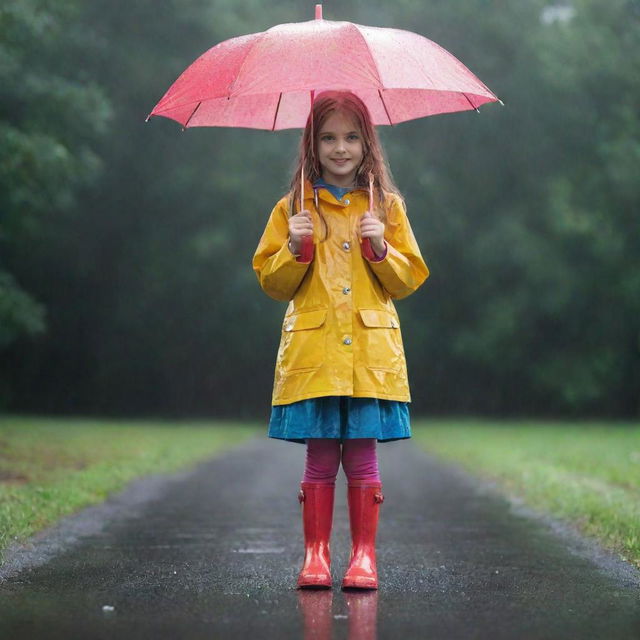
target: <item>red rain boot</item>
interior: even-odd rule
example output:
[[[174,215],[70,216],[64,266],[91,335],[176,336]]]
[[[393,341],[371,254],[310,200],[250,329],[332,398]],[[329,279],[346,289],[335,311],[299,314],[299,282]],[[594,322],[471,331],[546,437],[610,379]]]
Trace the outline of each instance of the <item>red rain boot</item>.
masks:
[[[351,481],[348,486],[348,499],[352,544],[350,563],[342,583],[342,588],[378,589],[378,580],[376,562],[375,541],[377,529],[380,503],[384,500],[381,483],[369,481]]]
[[[304,562],[298,578],[298,588],[312,587],[321,588],[332,588],[332,579],[330,571],[330,538],[332,523],[335,485],[302,482],[299,497],[302,507],[305,554]]]

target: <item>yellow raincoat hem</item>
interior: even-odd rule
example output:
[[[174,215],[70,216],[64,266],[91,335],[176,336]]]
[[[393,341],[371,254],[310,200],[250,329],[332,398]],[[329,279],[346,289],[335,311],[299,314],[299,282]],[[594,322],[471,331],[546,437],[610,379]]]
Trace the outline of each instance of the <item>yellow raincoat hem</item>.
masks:
[[[326,389],[328,390],[296,395],[286,399],[272,400],[272,406],[277,406],[291,404],[303,400],[328,396],[342,396],[358,398],[372,398],[402,402],[411,402],[411,398],[410,394],[403,395],[393,394],[384,394],[374,390],[364,391],[360,391],[353,393],[339,393],[332,389]]]

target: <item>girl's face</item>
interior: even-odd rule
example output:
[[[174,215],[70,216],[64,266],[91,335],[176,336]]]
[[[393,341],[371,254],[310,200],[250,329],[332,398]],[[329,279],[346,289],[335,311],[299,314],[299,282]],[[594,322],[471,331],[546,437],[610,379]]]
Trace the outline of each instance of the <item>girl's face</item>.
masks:
[[[327,118],[318,135],[318,158],[321,166],[322,178],[327,183],[343,187],[349,187],[353,185],[357,170],[363,159],[364,149],[362,141],[362,135],[356,121],[351,117],[340,112],[334,112]]]

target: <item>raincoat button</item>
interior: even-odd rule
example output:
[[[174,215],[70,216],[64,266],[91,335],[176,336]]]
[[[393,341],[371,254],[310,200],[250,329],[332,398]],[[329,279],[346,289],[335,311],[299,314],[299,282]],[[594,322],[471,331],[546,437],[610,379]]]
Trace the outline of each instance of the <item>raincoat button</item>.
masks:
[[[345,205],[349,205],[350,204],[350,200],[349,199],[345,199],[344,202]]]
[[[346,337],[343,341],[344,344],[347,345],[351,345],[352,343],[352,339],[350,337]]]
[[[348,295],[350,293],[351,289],[348,287],[344,287],[342,291],[342,292],[344,295]]]
[[[392,320],[391,323],[391,327],[393,328],[397,328],[397,324],[395,320]]]
[[[285,331],[289,332],[293,329],[293,325],[291,324],[289,324],[285,326]]]
[[[346,241],[344,242],[343,242],[342,246],[345,251],[348,251],[350,248],[350,243]]]

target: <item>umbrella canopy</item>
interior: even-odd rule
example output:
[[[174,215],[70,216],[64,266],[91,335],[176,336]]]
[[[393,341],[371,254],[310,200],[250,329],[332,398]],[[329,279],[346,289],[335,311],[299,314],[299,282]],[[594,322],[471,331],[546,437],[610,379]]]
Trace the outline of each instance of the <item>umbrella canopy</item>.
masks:
[[[357,94],[368,107],[374,125],[387,125],[436,114],[476,109],[484,103],[498,101],[497,97],[455,57],[437,44],[415,33],[397,29],[364,26],[352,23],[323,20],[319,4],[313,21],[278,25],[266,31],[233,38],[216,45],[201,56],[182,73],[147,117],[162,116],[178,121],[184,127],[211,126],[243,127],[273,130],[304,127],[315,95],[324,90],[346,90]]]

